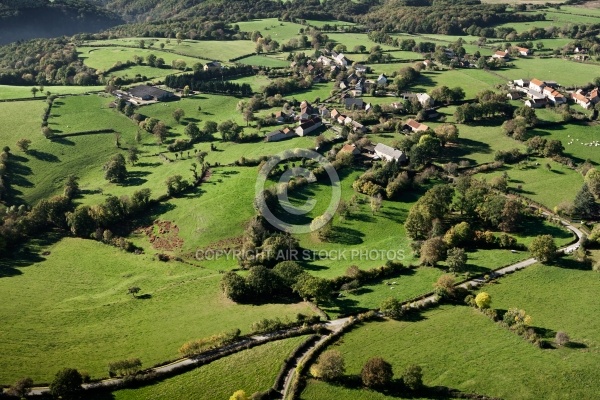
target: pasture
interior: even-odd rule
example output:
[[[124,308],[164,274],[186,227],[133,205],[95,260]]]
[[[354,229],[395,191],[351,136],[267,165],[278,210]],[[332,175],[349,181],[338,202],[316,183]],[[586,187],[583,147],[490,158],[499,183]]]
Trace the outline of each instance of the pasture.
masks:
[[[562,202],[567,201],[571,202],[583,184],[583,178],[581,174],[549,159],[534,159],[526,165],[518,165],[507,167],[502,170],[489,173],[481,173],[476,175],[489,180],[507,171],[509,178],[509,187],[513,188],[517,193],[521,193],[525,196],[545,205],[551,209]],[[548,163],[552,169],[546,168]]]
[[[270,67],[273,68],[284,68],[289,66],[290,62],[283,60],[271,57],[264,55],[253,55],[237,60],[236,62],[249,65]]]
[[[124,62],[129,61],[133,61],[134,56],[142,57],[145,61],[148,55],[153,54],[158,57],[163,58],[166,64],[167,68],[163,69],[156,68],[155,74],[161,73],[164,76],[172,73],[170,66],[173,61],[179,59],[184,60],[190,69],[196,63],[201,62],[196,58],[180,55],[165,51],[162,51],[158,48],[146,49],[127,47],[105,46],[107,47],[81,46],[78,48],[79,58],[83,60],[85,64],[91,67],[102,71],[111,68],[118,61]],[[131,67],[131,73],[141,66]],[[152,67],[146,67],[146,70],[141,71],[148,73]]]
[[[283,362],[306,337],[297,337],[269,343],[243,351],[200,367],[184,374],[138,389],[127,389],[114,392],[113,395],[116,400],[185,400],[195,398],[227,399],[237,390],[244,390],[248,396],[258,391],[263,391],[272,386]]]
[[[562,86],[571,87],[583,86],[592,81],[600,75],[600,65],[584,63],[566,60],[561,58],[546,58],[542,59],[538,58],[523,58],[510,61],[516,66],[513,68],[509,68],[496,72],[508,80],[536,78],[543,80],[553,80],[557,82]]]
[[[35,98],[41,99],[45,99],[45,93],[47,92],[58,95],[77,94],[102,91],[104,90],[104,86],[43,86],[43,93],[40,92],[36,94]],[[15,99],[28,98],[35,99],[31,91],[34,86],[20,86],[0,85],[0,100]],[[40,85],[35,87],[39,89]]]
[[[595,272],[580,269],[574,261],[566,259],[553,266],[536,265],[482,288],[492,295],[492,307],[506,310],[511,307],[523,308],[533,317],[533,326],[550,339],[556,331],[565,330],[571,337],[576,346],[551,349],[540,349],[495,323],[479,312],[465,306],[444,306],[424,312],[421,317],[408,321],[392,321],[369,323],[352,331],[331,347],[340,351],[345,357],[347,374],[357,374],[368,357],[381,356],[393,364],[396,378],[409,363],[423,366],[425,384],[429,386],[446,386],[464,391],[506,398],[532,399],[587,398],[598,390],[598,371],[593,367],[598,361],[598,348],[600,340],[596,315],[598,311],[593,299],[599,283]],[[303,399],[322,398],[315,391],[334,392],[325,384],[311,382]],[[356,398],[381,398],[366,392],[358,394]],[[574,290],[564,290],[565,286]]]
[[[152,255],[133,255],[100,243],[89,240],[66,238],[38,249],[24,247],[13,260],[3,260],[0,269],[0,313],[3,317],[3,340],[0,346],[3,356],[0,362],[0,382],[11,382],[22,376],[30,376],[37,382],[48,382],[59,368],[72,367],[89,371],[94,378],[107,376],[107,362],[130,357],[141,357],[144,367],[177,358],[177,350],[186,341],[207,336],[236,328],[248,333],[253,322],[266,317],[294,318],[298,312],[311,314],[307,304],[270,304],[262,306],[237,305],[225,298],[219,290],[220,275],[202,268],[182,263],[155,261]],[[138,299],[127,294],[127,288],[134,285],[142,288]],[[42,249],[50,254],[41,256]]]

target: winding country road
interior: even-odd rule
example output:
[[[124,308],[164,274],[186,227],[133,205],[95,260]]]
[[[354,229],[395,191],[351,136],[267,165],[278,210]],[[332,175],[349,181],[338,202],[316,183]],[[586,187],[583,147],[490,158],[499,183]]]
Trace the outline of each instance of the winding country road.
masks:
[[[168,364],[147,370],[147,372],[154,373],[158,375],[173,375],[180,370],[184,372],[189,370],[192,366],[204,364],[206,360],[219,355],[227,356],[233,352],[241,351],[247,348],[251,344],[255,346],[264,344],[280,336],[283,337],[293,329],[262,335],[255,335],[221,348],[212,350],[196,357],[184,358]],[[331,335],[341,330],[351,317],[346,317],[322,323],[331,333],[321,338],[303,352],[289,365],[281,394],[284,399],[293,381],[294,373],[297,366],[304,363],[315,349]],[[567,229],[571,230],[578,238],[575,242],[558,250],[563,253],[569,254],[578,249],[585,234],[579,229],[566,220],[544,211],[544,215],[553,217],[557,220]],[[538,262],[535,258],[530,258],[494,271],[489,274],[494,279],[528,267]],[[111,378],[92,383],[82,384],[83,389],[106,388],[117,388],[124,380],[120,378]],[[426,304],[435,300],[435,295],[431,294],[416,301],[406,301],[405,306],[417,306]],[[457,285],[466,288],[482,285],[486,282],[484,278],[477,277]],[[49,387],[33,387],[29,395],[41,395],[49,391]]]

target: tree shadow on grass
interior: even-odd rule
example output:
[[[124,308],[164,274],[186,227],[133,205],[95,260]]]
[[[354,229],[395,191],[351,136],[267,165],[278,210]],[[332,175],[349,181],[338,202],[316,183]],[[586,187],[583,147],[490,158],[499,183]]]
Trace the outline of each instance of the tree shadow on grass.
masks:
[[[589,347],[584,343],[578,342],[570,342],[564,345],[564,347],[565,347],[573,349],[584,349]]]
[[[21,275],[22,273],[19,269],[33,265],[42,262],[46,260],[45,255],[49,255],[49,253],[43,252],[42,249],[50,245],[55,243],[61,239],[62,235],[54,232],[50,232],[41,237],[31,239],[26,245],[22,245],[12,252],[0,259],[0,278]]]
[[[63,145],[74,146],[75,144],[76,143],[70,140],[59,136],[56,136],[51,138],[52,142],[55,142]],[[59,133],[59,131],[54,131],[55,133]]]
[[[576,260],[572,258],[562,257],[564,258],[558,258],[553,265],[560,268],[574,270],[589,271],[592,269],[590,263],[582,262]]]
[[[136,165],[136,167],[144,168],[149,167],[157,167],[163,165],[162,163],[156,162],[138,162]]]
[[[348,245],[357,245],[363,243],[364,233],[361,232],[355,229],[339,226],[333,226],[329,240],[330,242]]]
[[[491,154],[492,152],[490,145],[484,142],[463,138],[459,138],[457,146],[446,146],[440,159],[440,162],[457,162],[458,159],[468,159],[466,157],[473,154]]]
[[[144,300],[153,298],[151,294],[141,294],[143,295],[136,296],[136,299]]]
[[[142,178],[151,174],[151,172],[147,171],[129,171],[127,175],[128,175],[126,181],[121,185],[126,187],[133,186],[138,186],[143,184],[147,182],[147,179]]]
[[[43,161],[57,163],[55,162],[60,162],[60,159],[56,156],[50,153],[45,152],[33,149],[34,150],[29,150],[28,153],[29,154],[39,160]]]

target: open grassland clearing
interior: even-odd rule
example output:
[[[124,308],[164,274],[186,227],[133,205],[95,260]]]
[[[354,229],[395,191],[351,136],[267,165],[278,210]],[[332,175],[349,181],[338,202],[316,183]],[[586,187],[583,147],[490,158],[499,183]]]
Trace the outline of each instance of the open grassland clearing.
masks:
[[[259,19],[255,20],[238,22],[237,24],[242,32],[250,32],[259,31],[263,37],[270,35],[272,39],[277,41],[281,44],[286,41],[294,37],[299,37],[301,29],[308,29],[306,26],[295,23],[280,21],[276,18],[268,18],[264,19]]]
[[[579,163],[589,158],[593,163],[599,163],[600,146],[594,144],[600,142],[600,125],[592,123],[590,124],[568,124],[551,127],[541,127],[531,131],[531,133],[542,137],[548,140],[560,140],[565,148],[564,152],[567,156],[576,158]]]
[[[283,60],[267,56],[268,55],[253,55],[238,60],[235,62],[256,66],[262,66],[274,68],[284,68],[289,66],[290,62]]]
[[[35,86],[37,88],[43,87],[43,92],[38,92],[35,97],[45,99],[45,93],[49,92],[56,95],[77,94],[99,91],[103,91],[105,86]],[[0,100],[28,98],[35,99],[31,91],[34,86],[20,86],[0,85]]]
[[[219,287],[220,275],[208,270],[180,263],[155,261],[151,255],[132,255],[94,241],[79,239],[63,239],[58,242],[42,249],[50,254],[42,256],[23,248],[14,259],[4,260],[1,265],[0,292],[0,314],[3,320],[3,339],[0,346],[3,356],[0,362],[0,382],[9,383],[22,376],[30,376],[37,382],[48,382],[59,368],[72,367],[89,371],[92,377],[107,376],[107,362],[132,357],[140,357],[145,367],[177,357],[177,350],[184,342],[237,328],[248,334],[252,323],[266,317],[294,318],[298,312],[311,314],[307,304],[272,304],[260,306],[236,305],[221,294]],[[127,294],[127,288],[137,286],[142,289],[137,299]]]
[[[503,169],[488,173],[482,173],[475,175],[478,177],[483,177],[488,180],[507,171],[509,178],[509,187],[513,188],[516,192],[543,204],[551,209],[562,202],[567,201],[571,202],[583,184],[583,178],[580,173],[549,159],[539,158],[522,165],[507,166]],[[546,168],[549,163],[551,169]]]
[[[494,161],[494,156],[497,151],[504,151],[516,148],[525,151],[525,145],[505,135],[500,126],[474,126],[461,124],[458,125],[459,133],[459,138],[456,145],[451,144],[444,150],[443,155],[438,161],[443,164],[450,162],[458,163],[463,160],[467,160],[472,164],[478,164],[492,162]],[[453,120],[454,107],[446,107],[439,110],[440,112],[446,114],[448,123]],[[434,129],[441,123],[428,123],[426,123]]]
[[[424,313],[413,321],[393,321],[369,323],[345,335],[333,348],[341,351],[345,357],[348,374],[358,374],[365,361],[372,356],[381,356],[393,364],[396,378],[410,363],[423,366],[425,384],[429,386],[445,386],[492,396],[529,399],[587,398],[597,391],[598,373],[594,365],[598,363],[598,346],[600,342],[596,315],[598,310],[593,299],[599,284],[595,271],[579,269],[571,259],[559,261],[557,266],[534,266],[483,288],[492,295],[492,307],[505,310],[512,307],[523,308],[533,319],[533,326],[551,338],[556,331],[563,330],[571,336],[575,346],[543,350],[529,343],[475,310],[464,306],[443,306]],[[319,389],[310,383],[306,393]]]
[[[327,33],[330,40],[338,44],[342,44],[346,46],[348,52],[352,52],[355,46],[362,45],[366,47],[367,51],[378,44],[382,50],[398,50],[395,47],[383,44],[379,44],[369,39],[367,34],[361,33]],[[366,54],[353,54],[346,57],[354,61],[362,61],[369,55],[365,53]]]
[[[178,44],[175,39],[151,38],[126,38],[122,39],[115,39],[85,42],[87,46],[120,45],[138,47],[140,40],[144,40],[146,45],[146,50],[139,48],[142,51],[147,51],[156,54],[172,54],[172,57],[185,59],[186,56],[196,59],[195,62],[205,63],[209,60],[215,60],[227,62],[231,58],[239,57],[245,54],[254,53],[255,49],[255,45],[252,41],[248,40],[216,41],[204,41],[187,39]],[[164,52],[160,48],[160,44],[164,44]],[[154,43],[152,48],[148,48],[150,43]],[[139,49],[135,48],[130,50],[136,51]]]
[[[560,58],[522,58],[511,61],[516,66],[513,68],[508,68],[497,72],[499,75],[504,76],[508,80],[537,78],[543,80],[553,80],[566,87],[575,86],[582,86],[593,81],[596,77],[600,76],[600,65],[570,61]]]
[[[455,69],[457,70],[435,71],[422,71],[420,76],[409,89],[416,92],[429,92],[436,87],[442,86],[446,86],[450,88],[461,87],[465,92],[465,99],[474,99],[476,94],[484,90],[493,90],[495,85],[507,83],[497,76],[481,70],[475,69]]]
[[[252,76],[244,77],[230,80],[232,82],[242,84],[247,82],[251,86],[253,91],[259,93],[261,88],[266,86],[272,81],[267,76],[263,75],[254,75]]]
[[[134,390],[130,389],[117,391],[113,393],[115,400],[186,400],[194,398],[226,399],[238,390],[244,390],[248,396],[255,392],[266,390],[273,385],[278,372],[285,359],[304,341],[307,337],[297,337],[269,343],[237,353],[198,368],[190,372],[144,387]]]
[[[99,134],[59,138],[52,140],[45,139],[40,132],[41,115],[46,103],[42,101],[0,103],[0,112],[7,115],[0,131],[1,143],[14,149],[8,170],[9,197],[18,203],[25,201],[31,204],[42,198],[61,192],[64,180],[69,174],[76,173],[84,180],[85,176],[90,173],[100,175],[101,165],[116,151],[114,134]],[[121,133],[123,143],[133,139],[134,125],[125,117],[116,113],[107,107],[108,99],[94,95],[59,98],[54,101],[49,125],[58,135],[92,129],[114,129]],[[26,138],[32,141],[29,152],[25,153],[17,150],[15,144],[21,138]]]
[[[158,48],[148,49],[125,47],[108,46],[104,47],[90,47],[82,46],[78,47],[79,57],[83,59],[85,64],[93,68],[103,71],[113,67],[117,61],[124,63],[127,61],[133,61],[134,56],[138,56],[143,58],[145,63],[148,55],[153,54],[157,57],[164,59],[166,66],[170,67],[172,61],[179,59],[184,60],[190,69],[196,63],[201,61],[198,59],[169,52],[162,51]],[[162,71],[161,76],[166,75],[173,72],[169,68],[165,69],[154,68],[158,71]],[[134,70],[134,67],[124,71]]]

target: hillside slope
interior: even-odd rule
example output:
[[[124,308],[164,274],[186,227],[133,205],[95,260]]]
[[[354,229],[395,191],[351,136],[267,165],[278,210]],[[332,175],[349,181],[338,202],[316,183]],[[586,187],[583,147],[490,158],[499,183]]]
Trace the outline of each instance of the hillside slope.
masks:
[[[82,0],[1,0],[0,5],[0,45],[20,40],[61,36],[62,35],[70,35],[81,32],[95,32],[122,23],[122,19],[115,14],[95,4]]]

